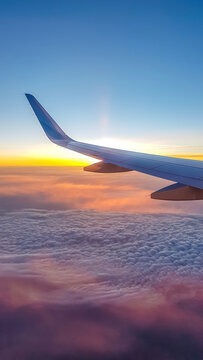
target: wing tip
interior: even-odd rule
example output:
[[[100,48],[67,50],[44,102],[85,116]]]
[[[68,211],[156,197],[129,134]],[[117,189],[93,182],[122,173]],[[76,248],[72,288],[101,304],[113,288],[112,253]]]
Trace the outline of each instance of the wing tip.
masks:
[[[34,97],[33,95],[29,93],[27,93],[24,94],[27,98]]]
[[[74,140],[65,134],[65,133],[54,120],[47,112],[32,94],[28,93],[25,93],[25,95],[32,108],[42,127],[45,133],[50,140],[56,144],[59,145],[66,147],[67,143]]]

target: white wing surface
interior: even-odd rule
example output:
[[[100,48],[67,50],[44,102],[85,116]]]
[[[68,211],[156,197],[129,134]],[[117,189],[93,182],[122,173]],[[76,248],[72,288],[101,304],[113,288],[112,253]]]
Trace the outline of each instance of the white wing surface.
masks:
[[[25,94],[41,125],[49,139],[53,142],[58,145],[86,155],[101,160],[101,162],[93,164],[83,169],[87,171],[100,172],[114,172],[131,171],[133,170],[175,182],[177,183],[167,187],[156,192],[151,195],[152,198],[167,200],[192,200],[203,199],[203,162],[201,161],[178,158],[141,153],[130,151],[115,149],[79,142],[74,140],[65,134],[63,131],[40,104],[33,95]]]

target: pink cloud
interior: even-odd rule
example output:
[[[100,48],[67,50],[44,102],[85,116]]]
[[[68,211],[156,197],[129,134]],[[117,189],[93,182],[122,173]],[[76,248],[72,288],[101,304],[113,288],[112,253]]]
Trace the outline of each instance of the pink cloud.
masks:
[[[81,301],[77,303],[70,302],[68,297],[72,290],[72,283],[65,282],[57,283],[50,275],[49,279],[43,276],[40,280],[36,277],[21,278],[14,276],[0,276],[0,339],[1,343],[0,354],[2,360],[21,358],[22,359],[82,359],[139,359],[143,360],[152,359],[161,360],[200,359],[203,348],[201,335],[203,330],[201,316],[203,295],[200,285],[186,281],[172,282],[172,280],[158,285],[135,298],[119,299],[103,303],[95,301]],[[77,277],[78,287],[78,292],[81,291],[84,280],[90,281],[90,277],[83,275],[78,283],[78,275],[73,272],[71,277]],[[59,301],[53,296],[59,288],[67,297],[67,301]],[[91,279],[93,286],[99,286],[96,280]]]

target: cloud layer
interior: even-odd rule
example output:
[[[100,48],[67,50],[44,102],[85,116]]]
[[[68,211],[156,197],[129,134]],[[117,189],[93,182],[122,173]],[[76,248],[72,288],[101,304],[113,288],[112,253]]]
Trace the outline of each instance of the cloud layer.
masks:
[[[93,297],[120,296],[124,294],[133,294],[139,289],[165,279],[165,277],[177,275],[177,276],[194,278],[200,281],[202,274],[202,248],[203,220],[202,216],[181,216],[165,214],[145,214],[107,213],[83,210],[54,211],[36,210],[25,210],[13,212],[1,213],[0,231],[1,235],[0,250],[0,264],[3,272],[5,266],[15,266],[15,270],[23,274],[32,273],[33,267],[41,272],[46,272],[50,275],[62,266],[61,273],[69,280],[72,275],[73,268],[77,270],[74,273],[74,279],[80,279],[81,274],[89,273],[100,282],[99,290],[95,287],[91,288],[91,283],[84,281],[83,288],[88,295]]]
[[[81,209],[94,209],[100,211],[117,211],[146,213],[153,212],[196,214],[202,214],[203,208],[203,201],[183,202],[179,202],[159,201],[150,199],[150,194],[154,191],[170,184],[170,182],[135,172],[116,174],[98,174],[85,172],[80,168],[72,167],[60,168],[49,167],[17,168],[3,168],[2,166],[0,180],[0,209],[9,210],[31,208],[54,210]]]
[[[60,285],[53,281],[44,279],[40,281],[36,278],[0,277],[0,339],[1,343],[0,352],[1,359],[8,360],[19,358],[23,360],[32,359],[62,360],[73,359],[113,359],[170,360],[200,360],[203,351],[201,334],[203,330],[201,315],[203,295],[199,286],[185,282],[174,285],[169,283],[148,292],[139,299],[122,301],[98,303],[94,301],[75,303],[51,301],[45,301],[43,294],[47,293],[51,296]]]
[[[0,180],[0,359],[5,360],[45,360],[77,360],[82,359],[115,360],[198,360],[202,359],[202,306],[203,302],[202,283],[203,278],[202,263],[202,247],[203,219],[201,211],[201,203],[171,205],[167,202],[154,202],[147,197],[154,184],[145,182],[145,177],[138,177],[136,185],[134,176],[124,174],[124,178],[112,177],[98,177],[94,174],[79,176],[80,168],[66,174],[69,169],[42,169],[33,173],[34,169],[22,169],[21,174],[18,169],[6,169]]]

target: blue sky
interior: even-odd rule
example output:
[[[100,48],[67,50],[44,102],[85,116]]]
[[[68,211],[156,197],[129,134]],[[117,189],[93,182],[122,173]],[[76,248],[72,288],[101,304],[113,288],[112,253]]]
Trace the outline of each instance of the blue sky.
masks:
[[[128,142],[141,143],[146,144],[151,142],[157,144],[161,151],[165,148],[166,152],[181,146],[180,152],[202,152],[203,116],[203,3],[199,1],[130,1],[108,0],[37,1],[8,1],[0,3],[0,42],[1,50],[0,67],[1,83],[0,92],[1,146],[3,155],[11,153],[16,154],[21,150],[25,152],[36,148],[37,144],[48,144],[23,94],[27,92],[33,93],[48,111],[71,136],[83,140],[96,140],[108,138],[124,139]]]

